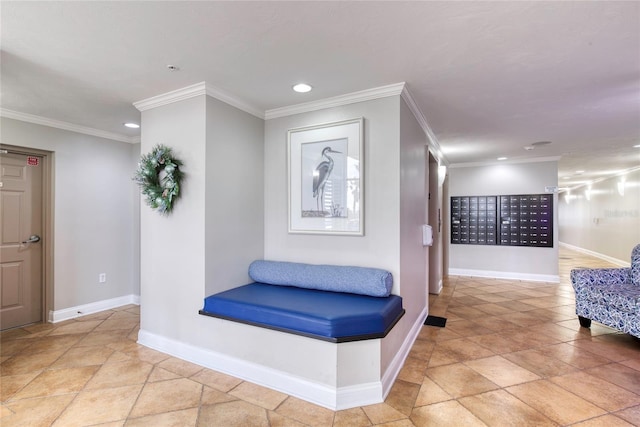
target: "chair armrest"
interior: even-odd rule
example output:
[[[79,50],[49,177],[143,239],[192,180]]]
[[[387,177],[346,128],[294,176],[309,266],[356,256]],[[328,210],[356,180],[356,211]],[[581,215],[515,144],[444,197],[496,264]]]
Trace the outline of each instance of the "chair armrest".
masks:
[[[621,284],[630,283],[630,268],[597,268],[593,269],[585,268],[572,269],[570,275],[572,284],[575,290],[576,289],[584,287],[617,285]]]

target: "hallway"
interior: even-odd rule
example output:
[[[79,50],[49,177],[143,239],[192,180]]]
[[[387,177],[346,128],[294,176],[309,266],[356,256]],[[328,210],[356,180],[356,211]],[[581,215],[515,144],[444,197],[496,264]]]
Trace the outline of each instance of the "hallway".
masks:
[[[640,425],[640,340],[594,323],[590,330],[581,328],[574,313],[573,291],[569,281],[570,269],[578,266],[609,267],[609,263],[560,247],[560,284],[449,276],[439,297],[430,295],[430,314],[447,317],[446,328],[424,326],[385,403],[335,412],[286,395],[152,350],[136,344],[139,321],[139,306],[127,306],[56,324],[40,324],[3,332],[0,350],[1,395],[0,422],[4,426],[225,426],[441,426],[523,426],[527,425],[624,426]]]

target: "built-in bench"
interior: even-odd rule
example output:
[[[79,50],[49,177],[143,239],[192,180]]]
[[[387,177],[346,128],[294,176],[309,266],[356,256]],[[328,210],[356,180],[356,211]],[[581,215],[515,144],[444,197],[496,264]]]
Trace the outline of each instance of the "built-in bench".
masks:
[[[384,338],[404,314],[401,297],[390,294],[392,283],[391,273],[378,269],[354,267],[302,264],[265,261],[256,261],[250,265],[249,274],[255,282],[206,297],[200,314],[337,343],[380,338]]]

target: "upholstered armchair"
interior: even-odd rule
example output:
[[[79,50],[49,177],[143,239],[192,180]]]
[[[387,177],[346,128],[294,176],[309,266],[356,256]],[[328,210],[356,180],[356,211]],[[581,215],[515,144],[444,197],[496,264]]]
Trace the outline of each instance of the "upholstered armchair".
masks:
[[[575,292],[576,310],[581,326],[589,328],[592,320],[640,338],[640,244],[631,251],[631,268],[600,268],[596,269],[580,268],[571,270],[571,281]]]

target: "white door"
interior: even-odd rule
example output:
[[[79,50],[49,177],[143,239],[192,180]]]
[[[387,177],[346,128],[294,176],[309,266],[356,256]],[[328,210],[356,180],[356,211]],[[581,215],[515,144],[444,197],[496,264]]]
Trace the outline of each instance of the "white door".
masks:
[[[0,329],[6,329],[42,321],[42,260],[43,244],[40,238],[42,234],[42,187],[43,173],[42,158],[38,156],[9,153],[0,155]]]

